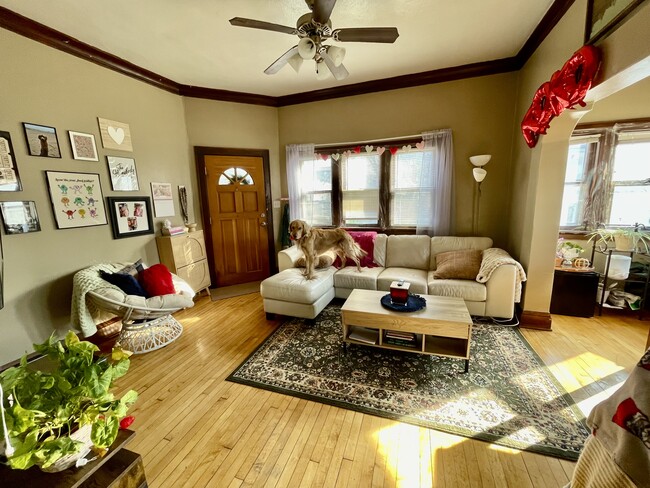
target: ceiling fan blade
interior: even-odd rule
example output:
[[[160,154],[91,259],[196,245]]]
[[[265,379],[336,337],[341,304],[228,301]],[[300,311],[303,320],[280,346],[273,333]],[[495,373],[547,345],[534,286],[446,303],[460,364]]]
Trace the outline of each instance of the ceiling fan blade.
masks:
[[[277,73],[280,69],[286,65],[291,57],[298,53],[298,46],[296,45],[290,49],[281,56],[268,67],[264,71],[265,74],[269,75]]]
[[[342,63],[336,66],[330,55],[326,52],[322,52],[320,55],[330,71],[336,80],[342,80],[348,77],[349,73]]]
[[[231,25],[236,26],[259,29],[266,30],[291,34],[295,35],[297,32],[295,28],[267,22],[257,20],[238,17],[230,19]]]
[[[389,43],[395,42],[399,35],[397,28],[393,27],[371,27],[369,28],[349,28],[337,29],[333,31],[332,36],[335,40],[342,42],[366,42]]]
[[[333,9],[336,3],[336,0],[314,0],[312,8],[313,11],[312,18],[314,21],[320,24],[326,24],[330,17]]]

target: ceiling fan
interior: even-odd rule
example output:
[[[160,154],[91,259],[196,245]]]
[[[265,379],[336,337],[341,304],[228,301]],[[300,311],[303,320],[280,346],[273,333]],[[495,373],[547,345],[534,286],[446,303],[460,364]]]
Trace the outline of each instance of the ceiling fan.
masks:
[[[268,74],[275,74],[288,63],[298,72],[303,60],[313,59],[316,63],[316,75],[318,79],[326,79],[330,72],[338,80],[344,80],[349,74],[342,62],[346,49],[335,46],[322,44],[329,39],[340,42],[364,42],[393,43],[399,35],[396,27],[367,27],[332,29],[330,17],[337,0],[304,0],[312,12],[300,16],[295,28],[263,21],[237,17],[230,19],[231,25],[272,31],[295,35],[300,38],[298,44],[287,51],[268,67],[263,73]]]

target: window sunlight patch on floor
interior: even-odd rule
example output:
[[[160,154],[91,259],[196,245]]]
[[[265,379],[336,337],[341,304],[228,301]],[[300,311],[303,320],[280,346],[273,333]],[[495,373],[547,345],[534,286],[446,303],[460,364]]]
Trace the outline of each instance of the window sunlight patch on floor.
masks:
[[[576,402],[579,408],[583,413],[587,417],[593,408],[599,403],[604,400],[608,398],[620,388],[625,381],[621,381],[620,383],[616,384],[597,394],[583,400],[579,402]]]
[[[625,368],[605,358],[590,352],[586,352],[581,354],[549,366],[550,370],[553,374],[561,383],[564,388],[570,393],[581,389],[586,386],[609,376],[625,371]]]

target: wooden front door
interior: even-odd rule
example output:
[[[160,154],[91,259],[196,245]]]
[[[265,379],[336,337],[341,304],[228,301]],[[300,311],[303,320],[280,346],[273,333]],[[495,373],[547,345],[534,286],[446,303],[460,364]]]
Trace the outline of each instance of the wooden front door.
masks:
[[[235,285],[264,279],[270,275],[269,249],[273,242],[269,228],[273,226],[269,214],[270,195],[267,196],[268,187],[265,177],[264,159],[259,156],[247,156],[203,154],[201,158],[204,165],[204,186],[207,206],[208,220],[213,265],[216,271],[214,278],[217,286]]]

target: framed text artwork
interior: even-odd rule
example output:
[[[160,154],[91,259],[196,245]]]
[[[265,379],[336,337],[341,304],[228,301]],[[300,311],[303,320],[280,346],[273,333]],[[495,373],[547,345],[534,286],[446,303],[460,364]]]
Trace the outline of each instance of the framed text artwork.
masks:
[[[130,128],[128,124],[98,117],[98,120],[103,147],[107,149],[113,149],[132,152],[133,150],[132,146]]]
[[[135,159],[112,156],[107,156],[110,177],[113,191],[139,191],[139,186],[135,163]]]
[[[172,185],[168,183],[158,183],[152,182],[151,186],[154,203],[154,209],[156,217],[175,216],[175,212],[172,193]]]
[[[70,139],[73,157],[75,160],[95,161],[99,161],[96,147],[94,135],[90,134],[72,131],[68,131]]]
[[[593,44],[605,38],[615,30],[626,20],[630,17],[630,14],[646,0],[588,0],[585,39],[585,44]]]
[[[45,171],[47,183],[57,228],[62,229],[106,225],[107,221],[99,175],[92,173],[84,173]]]
[[[151,208],[150,198],[143,196],[134,196],[132,197],[107,197],[107,205],[109,209],[111,220],[113,236],[116,239],[131,237],[154,233],[153,222]]]
[[[57,158],[61,158],[60,148],[55,128],[41,125],[23,122],[23,126],[30,156],[35,156]]]
[[[14,150],[12,144],[10,133],[5,131],[0,131],[0,191],[21,191],[22,187],[18,171]]]

